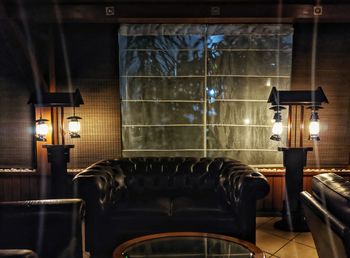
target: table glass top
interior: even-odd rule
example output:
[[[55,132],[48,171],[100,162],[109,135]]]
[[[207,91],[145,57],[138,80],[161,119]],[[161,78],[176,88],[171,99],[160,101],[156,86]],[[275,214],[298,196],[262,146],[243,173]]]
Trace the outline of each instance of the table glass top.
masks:
[[[250,250],[239,244],[231,241],[209,237],[183,236],[172,236],[170,237],[166,237],[151,239],[137,243],[125,249],[123,253],[123,257],[128,258],[146,258],[144,257],[152,258],[197,258],[249,258],[254,256]]]

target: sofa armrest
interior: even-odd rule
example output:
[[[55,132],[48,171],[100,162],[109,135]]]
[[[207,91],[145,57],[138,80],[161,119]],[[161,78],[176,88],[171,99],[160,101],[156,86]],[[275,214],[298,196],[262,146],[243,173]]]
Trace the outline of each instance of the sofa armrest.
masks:
[[[323,202],[318,200],[315,196],[305,191],[300,193],[301,201],[304,212],[308,226],[312,234],[316,247],[318,254],[322,257],[349,257],[350,251],[349,240],[350,242],[350,233],[349,226],[342,221],[329,211]]]
[[[246,240],[255,243],[256,208],[256,201],[265,197],[269,192],[270,188],[266,178],[260,173],[255,171],[248,166],[241,164],[229,168],[229,171],[225,171],[226,176],[222,181],[223,188],[226,193],[226,197],[230,205],[232,210],[235,214],[241,227],[243,232],[251,232],[246,236],[241,236]]]
[[[270,187],[264,175],[248,167],[244,168],[237,168],[239,169],[234,168],[229,172],[226,179],[226,191],[228,194],[228,198],[231,204],[236,206],[242,203],[244,205],[247,200],[257,200],[262,199],[270,192]]]
[[[74,188],[76,192],[77,197],[82,199],[86,202],[87,210],[91,211],[91,210],[98,213],[102,213],[108,206],[111,199],[111,193],[112,189],[110,175],[104,171],[98,170],[89,170],[91,171],[81,173],[77,175],[73,178]]]
[[[38,258],[37,254],[34,251],[26,249],[0,249],[0,258]]]
[[[42,258],[48,257],[53,258],[61,257],[78,258],[83,256],[85,241],[83,236],[85,207],[83,200],[79,199],[48,199],[44,200],[34,200],[22,201],[0,202],[0,235],[7,237],[0,238],[0,248],[5,249],[29,249],[33,250]]]

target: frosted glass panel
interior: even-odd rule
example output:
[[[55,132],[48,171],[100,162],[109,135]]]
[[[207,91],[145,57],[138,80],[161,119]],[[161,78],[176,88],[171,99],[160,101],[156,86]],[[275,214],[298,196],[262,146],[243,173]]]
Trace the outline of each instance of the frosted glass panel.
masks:
[[[165,125],[170,124],[203,124],[203,105],[200,103],[191,103],[169,102],[164,103],[154,102],[144,102],[122,102],[122,109],[123,125],[157,125],[161,124]]]
[[[208,69],[209,75],[230,75],[273,76],[277,75],[280,76],[289,76],[290,73],[291,65],[287,60],[291,59],[291,52],[262,51],[235,51],[215,50],[209,52]]]
[[[118,41],[119,45],[119,78],[122,102],[122,135],[124,156],[193,156],[198,157],[207,156],[211,157],[224,156],[234,158],[249,164],[282,164],[282,154],[276,151],[278,146],[284,145],[285,140],[278,143],[270,141],[273,113],[267,104],[267,99],[273,85],[281,90],[290,88],[293,29],[291,25],[258,24],[225,24],[221,25],[191,24],[125,24],[120,26]]]
[[[204,78],[192,78],[160,77],[156,78],[154,77],[150,78],[128,77],[129,78],[124,78],[123,82],[128,86],[122,93],[122,98],[125,100],[204,100],[204,90],[205,82]]]
[[[260,100],[265,101],[268,97],[270,92],[268,91],[271,89],[271,85],[277,86],[280,90],[289,88],[290,80],[289,78],[279,78],[269,77],[251,78],[247,77],[243,78],[231,77],[221,77],[208,77],[207,82],[208,92],[211,92],[207,99],[211,100],[212,98],[217,99],[235,99]]]
[[[252,125],[272,125],[271,120],[273,116],[273,111],[269,110],[269,105],[267,103],[257,102],[230,101],[224,102],[219,101],[208,105],[208,116],[207,121],[211,124],[217,124],[222,123],[227,124],[242,125],[246,124],[247,126]]]
[[[193,127],[128,127],[124,127],[122,132],[123,142],[124,148],[133,150],[136,149],[175,149],[173,150],[182,149],[202,149],[203,145],[203,134],[198,135],[198,131],[204,129]]]

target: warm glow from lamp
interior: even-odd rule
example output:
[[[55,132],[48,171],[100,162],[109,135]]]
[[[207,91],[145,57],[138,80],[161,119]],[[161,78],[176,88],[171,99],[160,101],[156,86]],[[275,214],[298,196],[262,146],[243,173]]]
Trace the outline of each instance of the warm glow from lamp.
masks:
[[[309,108],[313,109],[311,110],[311,114],[309,126],[309,135],[310,133],[309,139],[319,141],[320,139],[319,135],[320,131],[320,127],[319,118],[317,110],[321,108],[322,107],[317,106],[313,106]]]
[[[45,119],[42,119],[40,116],[40,119],[36,120],[36,130],[37,140],[40,141],[46,141],[46,137],[49,131],[49,126],[45,123],[49,120]]]
[[[79,119],[81,119],[82,118],[74,115],[73,116],[66,118],[69,120],[68,127],[69,133],[72,139],[73,138],[80,138],[79,132],[80,132],[81,127]]]
[[[318,135],[320,131],[320,126],[319,121],[311,121],[309,125],[309,131],[310,135]]]
[[[282,122],[275,122],[272,128],[272,134],[275,135],[281,135],[283,131],[283,127]]]
[[[69,132],[74,133],[78,133],[80,130],[80,122],[77,120],[71,120],[68,125]]]

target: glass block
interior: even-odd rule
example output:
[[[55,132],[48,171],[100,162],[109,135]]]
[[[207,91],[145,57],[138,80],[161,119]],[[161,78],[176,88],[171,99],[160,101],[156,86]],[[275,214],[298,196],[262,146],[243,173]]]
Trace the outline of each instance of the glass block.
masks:
[[[293,43],[293,34],[288,34],[284,35],[280,35],[279,42],[280,40],[280,49],[287,49],[291,51],[292,51]]]
[[[192,103],[170,102],[128,102],[122,101],[122,115],[123,119],[122,124],[125,125],[153,125],[176,124],[203,124],[203,103]]]
[[[167,35],[171,36],[182,35],[205,35],[207,24],[121,24],[119,30],[119,36],[132,36],[145,35],[152,36]]]
[[[139,50],[146,49],[160,50],[177,49],[181,49],[188,50],[186,49],[200,50],[204,49],[204,36],[198,35],[172,35],[174,36],[166,35],[159,35],[155,36],[143,35],[137,35],[135,36],[129,36],[119,37],[119,46],[121,51],[125,51],[125,49],[135,49]]]
[[[255,35],[251,37],[250,44],[250,48],[253,49],[278,49],[279,47],[278,43],[279,41],[279,36],[277,35]]]
[[[207,141],[208,149],[256,149],[277,150],[277,148],[282,146],[286,141],[286,133],[286,127],[281,137],[283,140],[279,142],[271,140],[270,139],[272,127],[254,127],[244,126],[240,127],[228,126],[208,126],[207,135]]]
[[[248,63],[247,74],[252,75],[269,76],[290,76],[291,66],[291,52],[262,51],[256,52],[252,51],[247,53],[247,61]]]
[[[187,127],[176,126],[172,127],[164,127],[160,126],[154,127],[138,127],[123,127],[122,132],[123,145],[123,149],[130,150],[155,149],[165,150],[188,149],[204,149],[203,145],[204,133],[204,128],[199,126]]]
[[[246,75],[248,72],[248,53],[245,51],[236,51],[234,52],[222,50],[208,50],[208,75]]]
[[[217,101],[208,105],[207,122],[210,124],[222,124],[245,125],[272,125],[272,120],[274,113],[272,110],[269,110],[270,104],[262,102],[252,102],[230,101]],[[209,115],[209,110],[211,112]]]
[[[276,151],[267,152],[265,151],[214,151],[208,150],[207,152],[207,156],[210,157],[226,157],[238,160],[246,164],[253,165],[267,164],[276,165],[281,165],[283,162],[283,156],[282,152]]]
[[[120,66],[120,75],[125,76],[162,76],[195,75],[204,75],[204,55],[203,50],[182,50],[170,49],[168,50],[161,50],[157,51],[149,50],[131,50],[125,52],[121,59]]]
[[[217,76],[213,77],[208,77],[207,84],[207,91],[208,99],[214,99],[211,101],[215,101],[215,99],[237,99],[260,100],[267,100],[273,86],[280,90],[286,90],[290,88],[290,79],[288,78],[262,77],[258,78],[236,77],[224,77]]]
[[[248,49],[250,46],[250,36],[246,35],[237,35],[233,36],[221,35],[209,35],[207,39],[207,46],[209,50],[213,51],[219,49]]]
[[[123,157],[172,157],[198,157],[196,158],[204,157],[204,150],[202,151],[185,151],[181,150],[173,151],[160,150],[154,151],[144,151],[140,149],[141,150],[131,151],[127,151],[123,150],[122,153]]]
[[[286,24],[217,24],[215,25],[209,25],[207,28],[207,34],[210,35],[249,35],[278,35],[293,34],[293,26]]]
[[[204,100],[204,86],[205,80],[203,76],[203,78],[191,77],[163,77],[159,78],[155,77],[144,78],[136,77],[130,77],[124,78],[125,82],[123,83],[129,86],[122,89],[122,99],[133,100]]]

